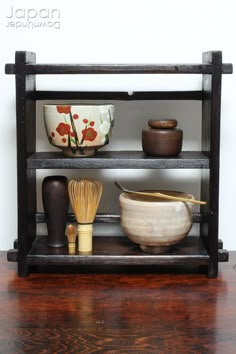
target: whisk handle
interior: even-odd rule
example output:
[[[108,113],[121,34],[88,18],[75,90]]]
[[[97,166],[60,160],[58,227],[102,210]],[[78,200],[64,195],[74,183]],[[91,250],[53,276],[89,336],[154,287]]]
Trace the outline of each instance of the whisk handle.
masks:
[[[79,254],[92,254],[92,242],[93,228],[93,224],[78,224],[78,248]]]

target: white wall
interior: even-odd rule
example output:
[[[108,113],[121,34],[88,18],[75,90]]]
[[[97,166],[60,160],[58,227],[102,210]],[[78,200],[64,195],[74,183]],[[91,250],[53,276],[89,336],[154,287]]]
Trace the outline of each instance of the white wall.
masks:
[[[37,52],[37,62],[60,63],[190,63],[201,62],[201,52],[211,50],[222,50],[224,62],[236,64],[235,21],[232,9],[233,1],[201,0],[194,2],[186,0],[166,0],[161,2],[152,0],[122,0],[116,1],[106,0],[92,1],[85,0],[55,1],[9,0],[0,4],[1,62],[0,98],[1,164],[1,194],[0,212],[1,224],[0,250],[11,248],[17,233],[16,181],[15,100],[14,76],[4,75],[4,63],[14,62],[14,54],[16,50],[28,50]],[[179,121],[179,125],[184,131],[184,149],[199,149],[201,104],[197,102],[164,102],[116,103],[116,120],[113,137],[108,149],[140,149],[140,133],[149,118],[173,117]],[[236,80],[234,75],[223,75],[222,112],[220,205],[220,236],[224,242],[224,246],[230,250],[236,250],[236,237],[234,237],[235,199],[235,156],[236,146],[235,131],[236,125],[234,117]],[[37,77],[38,88],[45,89],[139,90],[145,90],[157,88],[169,90],[180,89],[200,89],[201,85],[200,76],[161,76],[152,77],[148,76],[123,78],[123,76],[94,78],[85,76]],[[137,170],[135,174],[130,171],[109,171],[98,171],[98,175],[104,182],[106,191],[99,211],[118,212],[117,200],[119,193],[113,185],[113,180],[118,179],[130,186],[141,188],[146,185],[157,188],[180,189],[199,194],[199,171],[180,171],[145,171]],[[53,22],[55,27],[25,28],[21,26],[26,22],[21,9],[30,9],[31,16],[41,9],[58,9],[61,19],[41,19],[37,17],[31,22]],[[38,112],[37,130],[38,138],[38,150],[52,150],[48,143],[42,122],[42,103],[37,104]],[[41,210],[41,182],[44,175],[57,173],[62,171],[38,171],[38,184],[39,208]],[[69,176],[88,175],[92,171],[64,171]],[[11,19],[12,6],[15,12]],[[112,199],[105,198],[112,194]]]

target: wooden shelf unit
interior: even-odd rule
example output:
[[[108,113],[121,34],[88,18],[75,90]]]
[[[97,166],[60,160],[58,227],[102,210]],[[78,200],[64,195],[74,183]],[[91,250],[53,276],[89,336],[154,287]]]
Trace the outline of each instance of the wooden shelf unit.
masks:
[[[8,251],[8,261],[18,261],[18,276],[27,276],[32,265],[90,265],[94,264],[107,265],[138,265],[142,264],[167,266],[170,264],[174,266],[186,264],[191,265],[206,266],[208,277],[216,277],[218,272],[218,262],[228,260],[228,254],[218,236],[219,181],[220,126],[221,86],[222,74],[232,74],[232,64],[222,64],[222,52],[216,51],[203,53],[201,64],[177,64],[131,65],[122,64],[112,65],[54,64],[36,64],[36,54],[24,51],[18,51],[15,55],[15,64],[6,64],[5,70],[6,74],[14,74],[16,82],[16,106],[18,193],[18,236],[14,249]],[[152,255],[143,253],[125,237],[94,237],[94,252],[91,256],[69,255],[66,249],[59,250],[57,254],[47,247],[46,237],[36,235],[36,223],[45,221],[45,215],[37,212],[36,201],[36,169],[77,169],[121,168],[164,169],[202,169],[201,188],[201,199],[208,201],[208,206],[202,206],[199,214],[194,214],[194,222],[200,222],[200,236],[189,236],[169,253],[165,255]],[[64,158],[61,152],[36,152],[36,100],[53,100],[54,99],[125,100],[198,100],[202,101],[202,151],[182,151],[177,158],[155,158],[146,156],[142,151],[100,151],[93,158],[81,159]],[[145,74],[153,75],[160,74],[197,74],[202,76],[202,91],[178,91],[120,92],[113,92],[37,91],[36,86],[36,75],[49,75],[60,74]],[[119,222],[119,216],[106,214],[96,218],[96,222]],[[68,220],[74,219],[72,215],[68,215]]]

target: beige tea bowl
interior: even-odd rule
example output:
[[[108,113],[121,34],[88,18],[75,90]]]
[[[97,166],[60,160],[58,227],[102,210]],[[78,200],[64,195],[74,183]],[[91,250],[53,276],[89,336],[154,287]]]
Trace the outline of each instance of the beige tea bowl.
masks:
[[[53,145],[63,150],[64,155],[70,157],[82,157],[93,156],[98,149],[109,143],[109,141],[114,123],[114,105],[108,104],[99,104],[93,105],[89,104],[75,105],[64,104],[52,105],[44,105],[44,119],[45,127],[49,142]]]
[[[150,253],[165,253],[169,251],[173,245],[177,244],[185,238],[191,229],[192,225],[193,206],[191,202],[185,202],[175,201],[141,195],[137,195],[129,193],[122,193],[119,198],[120,208],[121,225],[128,238],[135,243],[139,244],[141,249],[145,252]],[[154,191],[176,196],[194,199],[193,195],[181,192],[169,191]]]

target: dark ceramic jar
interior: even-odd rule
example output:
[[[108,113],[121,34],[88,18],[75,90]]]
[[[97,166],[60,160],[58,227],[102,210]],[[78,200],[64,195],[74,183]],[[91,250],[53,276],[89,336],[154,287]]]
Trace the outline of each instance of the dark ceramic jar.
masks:
[[[182,148],[183,133],[181,129],[176,129],[177,121],[174,119],[166,119],[164,120],[149,120],[148,124],[150,128],[144,129],[142,131],[142,147],[144,152],[148,155],[156,157],[166,157],[177,156],[180,152]]]
[[[68,183],[67,177],[63,176],[48,176],[44,178],[42,185],[42,194],[43,204],[45,212],[48,232],[48,247],[64,247],[66,240],[65,236],[66,220],[69,204]]]

